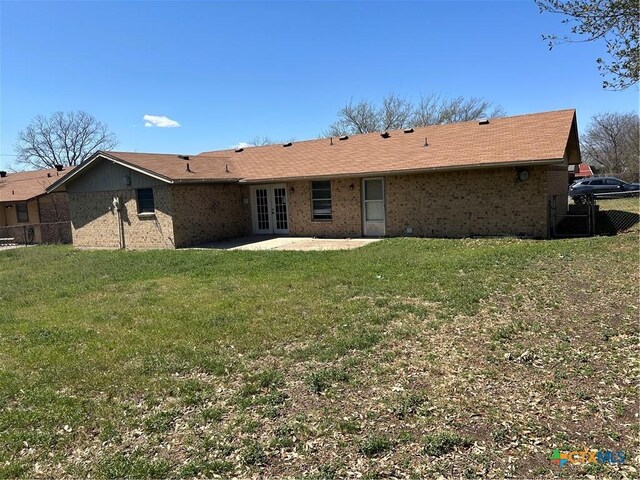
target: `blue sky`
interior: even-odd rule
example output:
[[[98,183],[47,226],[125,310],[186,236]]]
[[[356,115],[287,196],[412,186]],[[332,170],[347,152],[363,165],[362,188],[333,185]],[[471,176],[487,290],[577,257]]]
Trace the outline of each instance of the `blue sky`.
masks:
[[[0,1],[0,167],[10,167],[17,134],[35,115],[83,109],[106,123],[119,139],[118,150],[188,153],[224,148],[264,135],[276,139],[305,139],[317,137],[350,98],[378,100],[388,92],[410,97],[433,93],[449,96],[483,97],[503,106],[508,115],[577,107],[581,130],[597,111],[638,111],[638,87],[619,92],[603,91],[594,59],[606,52],[600,43],[562,45],[549,51],[540,34],[566,32],[559,15],[540,14],[533,1],[365,2],[107,2],[16,2]],[[145,127],[144,115],[166,116],[180,124],[178,128]]]

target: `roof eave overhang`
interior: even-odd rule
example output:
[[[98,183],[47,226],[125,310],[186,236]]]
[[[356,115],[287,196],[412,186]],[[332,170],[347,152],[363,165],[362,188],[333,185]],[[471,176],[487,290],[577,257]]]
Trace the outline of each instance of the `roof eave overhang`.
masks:
[[[213,183],[237,183],[242,180],[239,178],[201,178],[199,179],[174,179],[169,183],[176,184],[192,184]]]
[[[239,183],[252,184],[306,180],[317,179],[349,178],[354,177],[375,177],[389,175],[404,175],[435,172],[469,170],[478,170],[496,168],[531,167],[541,165],[545,165],[564,164],[565,158],[554,158],[552,159],[530,160],[507,162],[496,162],[480,164],[453,166],[430,167],[413,169],[398,169],[361,172],[351,172],[336,174],[322,174],[286,177],[275,177],[255,179],[247,178],[239,180]]]
[[[36,200],[41,197],[47,194],[46,193],[46,192],[27,197],[22,197],[13,199],[0,199],[0,203],[15,203],[28,202],[34,200]]]

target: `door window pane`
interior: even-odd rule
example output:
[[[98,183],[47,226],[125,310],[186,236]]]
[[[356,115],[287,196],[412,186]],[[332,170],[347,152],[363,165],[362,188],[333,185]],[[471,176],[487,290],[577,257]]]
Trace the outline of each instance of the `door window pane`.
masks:
[[[365,211],[366,221],[383,221],[384,217],[384,203],[381,201],[366,201],[365,204]]]
[[[383,200],[383,184],[381,179],[379,180],[365,180],[365,200]]]
[[[267,189],[256,189],[256,204],[257,210],[258,230],[270,230],[269,212],[268,197],[268,193]]]
[[[274,191],[275,213],[276,216],[275,221],[275,228],[278,230],[284,230],[288,229],[287,205],[286,202],[286,188],[275,188]]]

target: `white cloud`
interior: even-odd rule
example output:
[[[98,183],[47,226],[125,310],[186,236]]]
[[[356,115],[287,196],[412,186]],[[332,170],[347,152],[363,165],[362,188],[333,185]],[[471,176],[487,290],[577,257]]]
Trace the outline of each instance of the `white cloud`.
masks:
[[[180,123],[165,116],[150,115],[146,114],[143,118],[145,121],[145,127],[159,127],[163,128],[180,127]]]
[[[252,144],[245,142],[241,142],[236,145],[235,145],[231,147],[237,149],[244,148],[242,149],[247,148],[254,146]]]

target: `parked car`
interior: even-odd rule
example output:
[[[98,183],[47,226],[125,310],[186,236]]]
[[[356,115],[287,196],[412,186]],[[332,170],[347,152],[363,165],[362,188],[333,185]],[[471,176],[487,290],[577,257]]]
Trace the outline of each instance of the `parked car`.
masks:
[[[591,177],[579,180],[570,185],[569,190],[570,197],[577,203],[584,203],[590,194],[594,195],[597,198],[616,198],[624,196],[637,195],[640,191],[640,183],[628,183],[613,177]]]

